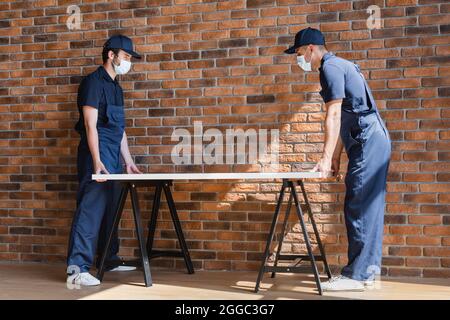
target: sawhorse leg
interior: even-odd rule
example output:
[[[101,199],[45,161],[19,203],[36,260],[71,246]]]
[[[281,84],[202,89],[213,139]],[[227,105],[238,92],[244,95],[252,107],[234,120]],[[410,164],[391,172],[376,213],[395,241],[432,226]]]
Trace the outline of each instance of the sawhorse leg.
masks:
[[[149,224],[149,230],[147,242],[147,251],[150,259],[163,256],[183,257],[188,273],[193,275],[194,269],[186,242],[173,198],[170,187],[172,183],[171,181],[158,181],[156,184],[151,217]],[[169,209],[181,250],[182,251],[164,250],[154,250],[153,247],[154,238],[161,198],[162,190],[164,192]]]
[[[286,259],[293,260],[298,259],[310,261],[316,284],[319,294],[322,295],[322,289],[320,283],[320,279],[317,267],[316,261],[323,261],[328,278],[332,277],[327,263],[324,249],[321,242],[317,227],[314,220],[309,202],[307,198],[303,183],[300,179],[297,183],[301,188],[307,208],[310,221],[313,226],[314,231],[320,250],[320,256],[315,256],[312,251],[311,243],[307,232],[302,210],[295,187],[295,183],[284,178],[280,192],[265,249],[262,259],[261,265],[255,287],[255,292],[258,292],[264,272],[272,271],[272,278],[275,277],[276,272],[289,272],[300,273],[301,269],[297,266],[289,267],[279,267],[278,264],[279,259]],[[281,248],[285,234],[286,227],[293,199],[296,208],[297,216],[299,220],[307,249],[307,255],[299,255],[295,254],[289,255],[281,255]],[[273,266],[267,266],[267,261],[270,254],[270,247],[275,231],[281,205],[283,201],[284,193],[288,187],[290,190],[290,195],[285,217],[282,228],[281,235],[275,259]]]
[[[118,228],[126,200],[128,192],[130,192],[134,218],[135,222],[135,227],[140,249],[141,261],[143,269],[144,275],[145,286],[148,287],[152,286],[152,282],[147,253],[144,241],[140,210],[138,197],[135,184],[129,183],[125,183],[120,195],[119,204],[113,220],[113,226],[109,232],[109,233],[105,249],[102,255],[99,268],[97,273],[97,277],[101,282],[104,275],[106,258],[110,249],[114,232]]]
[[[306,206],[308,215],[312,225],[321,256],[323,257],[323,261],[325,270],[329,279],[331,279],[332,275],[327,261],[325,252],[315,221],[309,201],[306,192],[303,181],[301,180],[300,180],[296,182],[301,188],[304,199]]]
[[[291,191],[293,194],[294,201],[298,217],[301,224],[301,226],[307,249],[313,272],[315,279],[316,285],[318,289],[320,295],[322,295],[322,290],[320,282],[320,278],[317,267],[314,255],[313,256],[310,240],[307,232],[306,227],[304,220],[303,215],[301,208],[296,191],[294,184],[290,180],[289,182],[291,189]]]
[[[145,283],[146,287],[152,286],[152,282],[149,264],[149,261],[144,239],[139,203],[138,194],[137,196],[136,185],[132,184],[130,189],[132,205],[133,209],[135,224],[136,231],[140,250],[142,266],[144,271],[144,275]]]
[[[276,207],[269,233],[261,265],[256,283],[255,290],[254,290],[256,294],[259,290],[260,283],[262,279],[263,275],[266,270],[265,266],[270,253],[270,247],[275,230],[275,229],[278,219],[280,208],[283,201],[285,190],[287,186],[285,182],[286,181],[283,181]]]
[[[274,264],[275,268],[278,264],[278,261],[280,256],[281,250],[285,235],[285,232],[287,225],[289,217],[292,204],[292,193],[290,193],[288,204],[287,208],[286,209],[285,216],[280,236],[279,244],[277,250],[276,256],[274,262]],[[276,273],[277,272],[273,271],[271,277],[271,278],[275,278]]]
[[[150,220],[148,226],[149,229],[147,241],[147,251],[150,258],[151,258],[151,254],[153,247],[154,238],[156,227],[158,214],[159,212],[161,196],[162,188],[162,184],[158,183],[155,187],[155,189],[152,210]]]

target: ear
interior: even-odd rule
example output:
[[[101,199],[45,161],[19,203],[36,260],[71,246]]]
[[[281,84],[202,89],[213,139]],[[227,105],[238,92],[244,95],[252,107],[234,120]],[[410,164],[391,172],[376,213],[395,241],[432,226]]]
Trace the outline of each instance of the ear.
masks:
[[[114,52],[111,50],[109,50],[108,53],[108,57],[109,59],[113,59],[114,57]]]

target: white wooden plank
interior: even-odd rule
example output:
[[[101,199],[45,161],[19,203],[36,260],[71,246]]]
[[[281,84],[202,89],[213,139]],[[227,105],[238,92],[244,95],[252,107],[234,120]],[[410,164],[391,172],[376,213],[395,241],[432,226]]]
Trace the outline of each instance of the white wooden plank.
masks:
[[[162,173],[140,174],[108,174],[92,175],[93,180],[101,179],[108,180],[185,180],[227,180],[231,179],[248,180],[284,179],[324,178],[323,173],[317,172],[265,172],[263,173]]]

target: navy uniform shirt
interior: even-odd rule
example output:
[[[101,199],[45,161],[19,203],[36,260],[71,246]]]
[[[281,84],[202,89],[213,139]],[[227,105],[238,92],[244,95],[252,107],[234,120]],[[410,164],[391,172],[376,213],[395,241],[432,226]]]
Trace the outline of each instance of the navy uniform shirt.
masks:
[[[366,93],[365,90],[364,81],[359,72],[359,67],[355,67],[354,63],[336,56],[332,52],[327,52],[323,57],[321,61],[321,67],[319,68],[320,76],[320,81],[322,89],[320,93],[325,103],[326,103],[332,100],[343,99],[342,106],[343,110],[354,112],[363,112],[369,110]]]
[[[98,109],[98,124],[107,123],[106,109],[107,101],[111,104],[119,105],[123,106],[124,104],[123,92],[117,80],[117,77],[113,80],[102,65],[97,70],[86,76],[81,82],[78,90],[77,103],[80,115],[79,120],[75,127],[76,130],[83,136],[85,135],[84,116],[83,118],[82,107],[87,105]]]

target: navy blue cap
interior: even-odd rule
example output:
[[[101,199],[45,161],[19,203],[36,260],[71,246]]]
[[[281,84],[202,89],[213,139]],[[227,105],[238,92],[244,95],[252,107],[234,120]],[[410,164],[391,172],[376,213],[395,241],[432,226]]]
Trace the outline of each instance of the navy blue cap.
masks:
[[[322,32],[316,29],[309,27],[304,29],[303,29],[296,34],[295,39],[294,45],[287,49],[288,50],[283,51],[288,54],[292,54],[296,52],[296,49],[302,46],[311,44],[318,45],[325,45],[325,40],[323,35]]]
[[[115,35],[111,37],[105,42],[104,47],[110,49],[121,49],[128,53],[134,57],[140,59],[141,57],[139,54],[134,51],[133,50],[133,43],[131,39],[130,38],[123,35]]]

